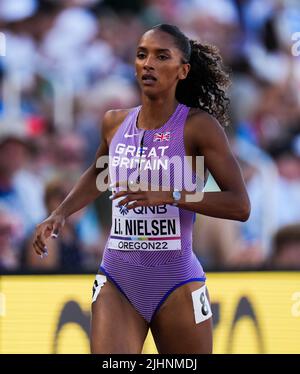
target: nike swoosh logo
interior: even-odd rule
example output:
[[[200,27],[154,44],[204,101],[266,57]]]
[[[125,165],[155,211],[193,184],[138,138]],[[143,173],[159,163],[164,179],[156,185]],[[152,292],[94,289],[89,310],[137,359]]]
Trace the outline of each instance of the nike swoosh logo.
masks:
[[[133,136],[137,136],[140,134],[131,134],[125,133],[124,137],[126,138],[135,137]]]

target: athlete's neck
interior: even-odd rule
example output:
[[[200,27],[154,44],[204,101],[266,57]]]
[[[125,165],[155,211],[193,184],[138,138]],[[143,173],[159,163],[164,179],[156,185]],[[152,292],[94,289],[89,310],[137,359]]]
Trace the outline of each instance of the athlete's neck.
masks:
[[[161,127],[172,115],[176,109],[178,105],[178,101],[174,98],[171,100],[162,99],[152,100],[146,97],[142,97],[142,107],[139,114],[138,119],[137,125],[139,128],[147,130]]]

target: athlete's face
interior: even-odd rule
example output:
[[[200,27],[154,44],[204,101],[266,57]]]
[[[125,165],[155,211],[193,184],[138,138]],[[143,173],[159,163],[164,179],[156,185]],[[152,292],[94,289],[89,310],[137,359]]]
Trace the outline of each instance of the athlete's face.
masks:
[[[154,97],[170,90],[174,88],[174,94],[178,80],[185,79],[190,68],[189,64],[183,62],[183,56],[181,51],[176,46],[172,36],[164,32],[157,30],[150,30],[143,35],[138,45],[135,64],[137,79],[140,86],[145,95]]]

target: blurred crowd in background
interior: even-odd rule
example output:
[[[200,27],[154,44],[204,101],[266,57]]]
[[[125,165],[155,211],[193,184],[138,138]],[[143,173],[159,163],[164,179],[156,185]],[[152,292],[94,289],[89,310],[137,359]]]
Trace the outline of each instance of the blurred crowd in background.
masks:
[[[179,26],[186,35],[203,43],[212,43],[220,49],[225,65],[231,70],[232,84],[230,91],[231,105],[230,110],[231,122],[226,130],[234,152],[242,168],[252,205],[251,217],[244,223],[206,217],[199,215],[195,223],[194,236],[194,250],[206,269],[259,268],[300,269],[300,57],[296,47],[297,35],[300,31],[300,2],[295,0],[129,0],[0,0],[0,30],[1,34],[0,83],[0,269],[16,271],[97,271],[111,223],[111,203],[106,193],[92,205],[70,217],[58,239],[49,241],[49,257],[42,260],[31,249],[31,240],[34,228],[55,209],[88,165],[92,162],[100,140],[101,122],[105,111],[114,108],[129,108],[139,104],[139,92],[134,74],[134,62],[137,42],[144,31],[158,23],[170,23]],[[215,190],[214,180],[210,179],[206,190]]]

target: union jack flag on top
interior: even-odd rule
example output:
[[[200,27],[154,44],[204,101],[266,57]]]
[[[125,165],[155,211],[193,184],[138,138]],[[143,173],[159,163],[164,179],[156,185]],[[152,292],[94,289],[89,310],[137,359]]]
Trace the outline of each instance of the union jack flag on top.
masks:
[[[154,142],[158,141],[160,142],[165,141],[169,141],[170,139],[170,132],[165,132],[163,133],[155,133],[154,136],[153,140]]]

